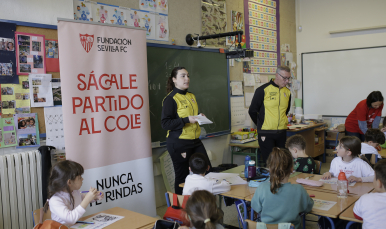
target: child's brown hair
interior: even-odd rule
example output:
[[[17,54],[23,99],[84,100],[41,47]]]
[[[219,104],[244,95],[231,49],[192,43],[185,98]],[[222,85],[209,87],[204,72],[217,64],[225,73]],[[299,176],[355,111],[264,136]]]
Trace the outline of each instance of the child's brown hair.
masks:
[[[375,178],[380,180],[384,188],[386,189],[386,160],[380,160],[380,161],[376,163],[374,168],[375,174]]]
[[[305,150],[306,146],[306,141],[304,137],[298,134],[292,136],[287,139],[285,147],[288,149],[291,148],[295,147],[300,150]]]
[[[70,160],[67,160],[56,163],[53,167],[49,178],[48,189],[48,200],[56,193],[62,191],[69,193],[70,197],[70,204],[74,207],[74,199],[71,191],[68,185],[67,180],[76,180],[76,177],[81,176],[84,172],[84,168],[78,163]],[[44,206],[44,212],[47,212],[49,205],[49,201],[47,201]]]
[[[198,229],[215,229],[220,220],[223,216],[223,212],[218,208],[216,204],[216,200],[215,196],[211,193],[205,190],[198,190],[194,192],[189,198],[186,204],[185,210],[190,220],[191,225]]]
[[[291,153],[286,149],[282,148],[274,147],[268,158],[267,162],[270,174],[270,189],[273,194],[276,194],[278,190],[281,186],[281,181],[285,178],[290,175],[293,170],[293,159]]]
[[[359,157],[357,156],[361,154],[361,142],[359,138],[354,136],[344,136],[339,142],[340,145],[345,149],[352,152],[352,156],[355,157]]]
[[[385,143],[385,136],[383,132],[382,132],[378,129],[373,129],[371,128],[367,130],[365,134],[365,140],[366,142],[371,141],[374,143],[383,144]]]

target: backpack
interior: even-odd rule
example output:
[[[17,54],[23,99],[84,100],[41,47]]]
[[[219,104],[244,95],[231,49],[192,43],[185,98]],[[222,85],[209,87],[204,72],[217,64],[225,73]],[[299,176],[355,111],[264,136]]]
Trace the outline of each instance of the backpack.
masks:
[[[181,206],[182,207],[178,206],[178,195],[174,193],[173,194],[173,205],[167,208],[166,212],[163,218],[164,220],[173,221],[178,223],[182,226],[189,226],[190,222],[186,219],[185,214],[183,211],[184,208],[189,197],[190,196],[184,196],[183,202]]]
[[[33,229],[69,229],[69,227],[58,222],[50,219],[48,219],[43,222],[43,218],[44,212],[42,207],[40,210],[40,219],[38,225],[37,223]]]

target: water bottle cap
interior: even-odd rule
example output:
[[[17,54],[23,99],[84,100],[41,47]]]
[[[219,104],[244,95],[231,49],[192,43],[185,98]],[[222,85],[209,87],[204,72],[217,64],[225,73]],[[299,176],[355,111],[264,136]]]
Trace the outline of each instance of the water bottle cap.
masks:
[[[245,160],[250,160],[251,159],[249,155],[248,154],[245,158]]]
[[[346,176],[344,172],[340,172],[338,176],[338,180],[347,180]]]

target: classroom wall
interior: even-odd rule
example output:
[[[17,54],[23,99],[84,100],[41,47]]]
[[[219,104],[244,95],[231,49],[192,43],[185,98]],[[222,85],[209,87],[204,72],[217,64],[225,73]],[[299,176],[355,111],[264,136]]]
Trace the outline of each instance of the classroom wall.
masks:
[[[57,25],[56,17],[72,18],[72,0],[36,0],[32,1],[28,0],[0,0],[0,18],[10,20],[22,21]],[[157,42],[162,43],[171,44],[171,38],[175,39],[177,45],[186,45],[185,40],[185,36],[189,33],[200,33],[201,29],[201,0],[169,0],[169,18],[170,42]],[[280,39],[281,43],[289,43],[293,53],[296,49],[296,34],[293,32],[295,23],[295,0],[280,1]],[[222,136],[203,140],[206,149],[212,151],[212,165],[217,166],[223,163],[230,163],[231,159],[229,145],[230,135]],[[153,149],[154,172],[154,176],[156,199],[156,206],[158,207],[166,204],[164,193],[166,192],[162,176],[159,169],[159,156],[166,151],[166,147],[162,147]],[[244,0],[226,0],[227,24],[229,25],[231,21],[229,16],[232,9],[240,12],[244,12]],[[133,8],[139,8],[139,0],[96,0],[99,2]],[[231,80],[243,80],[242,75],[242,62],[235,62],[235,66],[230,67],[230,76]],[[239,164],[243,164],[245,158],[241,156],[234,156],[234,163]],[[9,150],[0,153],[9,153],[15,149],[7,148]],[[230,31],[232,27],[228,26],[227,30]],[[157,41],[151,41],[152,43]]]
[[[314,0],[296,0],[296,26],[302,26],[302,32],[296,31],[296,35],[298,67],[298,79],[301,79],[301,53],[310,52],[332,50],[345,49],[386,45],[386,29],[377,29],[358,32],[352,32],[336,35],[330,35],[328,31],[345,30],[386,25],[386,15],[384,11],[386,7],[386,1],[382,0],[342,0],[338,1],[332,0],[326,0],[322,1]],[[341,87],[342,93],[350,93],[349,88]],[[299,91],[299,96],[302,96],[301,91]]]

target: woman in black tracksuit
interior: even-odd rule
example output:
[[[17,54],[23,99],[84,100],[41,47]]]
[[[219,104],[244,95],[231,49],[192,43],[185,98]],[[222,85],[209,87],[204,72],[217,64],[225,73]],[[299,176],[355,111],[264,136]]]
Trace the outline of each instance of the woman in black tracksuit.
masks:
[[[185,178],[189,175],[189,159],[192,154],[197,152],[205,154],[207,157],[207,153],[204,146],[199,138],[201,130],[198,123],[193,117],[198,115],[198,107],[195,95],[187,91],[190,81],[188,71],[183,67],[175,67],[172,71],[167,83],[167,96],[164,98],[163,103],[161,119],[162,128],[168,130],[167,135],[167,149],[172,159],[175,173],[175,193],[182,195],[182,188],[178,185],[185,182]],[[211,168],[211,166],[208,158],[208,162]]]

